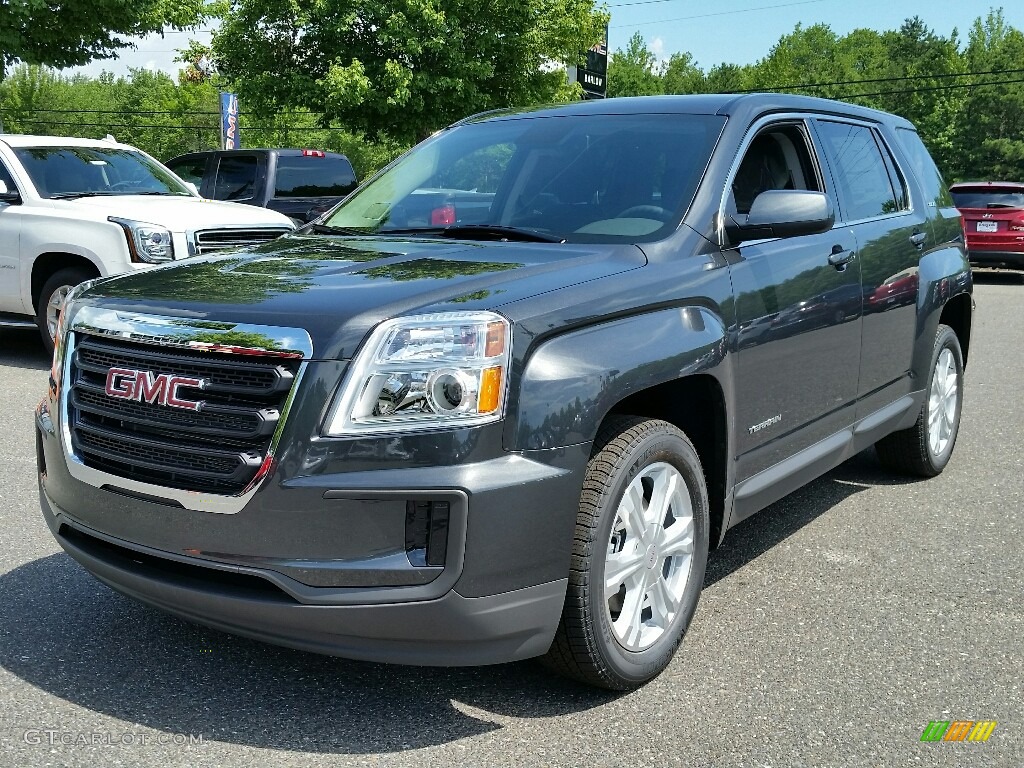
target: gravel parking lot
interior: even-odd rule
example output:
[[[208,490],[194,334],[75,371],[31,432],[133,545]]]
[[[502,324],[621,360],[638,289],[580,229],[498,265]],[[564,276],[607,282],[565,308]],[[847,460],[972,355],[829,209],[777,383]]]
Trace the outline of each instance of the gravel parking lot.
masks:
[[[587,690],[549,676],[531,662],[480,669],[420,669],[352,662],[271,647],[191,625],[137,604],[94,581],[56,546],[38,511],[31,412],[45,388],[48,364],[34,333],[0,330],[0,542],[0,766],[319,766],[323,765],[510,766],[1024,766],[1024,553],[1021,509],[1024,503],[1024,285],[1018,275],[980,275],[961,433],[952,463],[939,479],[911,482],[885,474],[868,451],[730,532],[723,547],[712,554],[704,594],[692,628],[668,673],[639,691],[621,696]],[[999,723],[987,743],[921,743],[921,732],[932,720],[995,720]]]

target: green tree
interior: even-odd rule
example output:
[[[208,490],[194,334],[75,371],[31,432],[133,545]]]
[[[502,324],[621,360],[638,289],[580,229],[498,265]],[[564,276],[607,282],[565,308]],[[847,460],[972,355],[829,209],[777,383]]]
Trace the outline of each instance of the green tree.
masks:
[[[59,2],[44,0],[4,0],[0,5],[0,81],[8,67],[16,61],[60,67],[86,64],[92,60],[113,58],[119,50],[132,46],[131,38],[162,31],[166,28],[183,29],[195,27],[214,9],[204,0],[63,0]]]
[[[413,0],[326,0],[308,4],[285,0],[236,0],[213,39],[218,68],[249,109],[264,117],[285,107],[320,111],[325,121],[336,121],[374,137],[384,135],[405,143],[420,139],[433,131],[476,111],[568,99],[576,93],[559,65],[582,63],[582,53],[603,35],[607,15],[594,9],[594,0]]]
[[[637,32],[630,38],[624,51],[619,48],[610,58],[607,79],[607,97],[656,95],[664,92],[659,64],[656,56],[649,48],[641,33]]]
[[[707,86],[705,74],[697,65],[690,53],[686,52],[672,54],[662,70],[662,91],[667,94],[682,94],[703,93],[707,92]]]
[[[953,175],[958,178],[1019,180],[1024,172],[1024,83],[999,81],[1020,80],[1019,74],[981,76],[972,78],[977,85],[966,91],[960,121],[953,142],[955,155],[960,161]],[[983,20],[978,18],[970,31],[964,56],[966,69],[973,72],[986,72],[1020,68],[1024,59],[1024,33],[1006,24],[1001,11],[993,11]]]

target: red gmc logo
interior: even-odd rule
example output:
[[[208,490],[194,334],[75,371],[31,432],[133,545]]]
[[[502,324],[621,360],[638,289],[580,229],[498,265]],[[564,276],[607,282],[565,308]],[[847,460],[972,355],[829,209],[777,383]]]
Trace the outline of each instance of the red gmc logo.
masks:
[[[152,372],[130,369],[110,368],[107,375],[105,389],[106,394],[112,398],[132,400],[176,408],[198,411],[202,406],[202,402],[182,399],[178,395],[178,390],[182,387],[201,389],[205,383],[202,379],[165,374],[156,375]]]

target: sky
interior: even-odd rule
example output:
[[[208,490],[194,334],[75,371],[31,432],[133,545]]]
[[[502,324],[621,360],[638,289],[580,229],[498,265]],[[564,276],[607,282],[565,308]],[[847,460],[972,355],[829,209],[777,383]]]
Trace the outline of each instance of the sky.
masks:
[[[700,67],[706,70],[720,63],[748,64],[764,57],[781,36],[792,31],[798,22],[806,26],[818,23],[828,24],[839,36],[863,26],[880,31],[898,28],[906,18],[918,16],[935,32],[945,36],[957,28],[962,44],[974,19],[1001,5],[987,0],[788,0],[718,0],[714,4],[692,0],[607,0],[611,15],[609,45],[611,50],[624,49],[630,37],[638,30],[659,58],[666,59],[674,52],[689,51]],[[176,48],[185,47],[190,37],[208,44],[210,31],[151,35],[139,41],[137,50],[125,50],[118,59],[97,62],[67,72],[82,72],[95,76],[104,70],[126,75],[129,67],[157,69],[175,74],[181,65],[173,62]],[[1024,31],[1024,0],[1003,0],[1002,6],[1007,23]]]

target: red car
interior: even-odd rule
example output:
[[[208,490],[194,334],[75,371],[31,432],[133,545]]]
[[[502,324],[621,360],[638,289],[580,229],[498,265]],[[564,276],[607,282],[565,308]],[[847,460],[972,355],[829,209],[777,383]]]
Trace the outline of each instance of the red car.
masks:
[[[962,213],[969,259],[970,263],[976,266],[1024,269],[1024,183],[1012,182],[965,182],[952,185],[950,189],[955,205]]]

